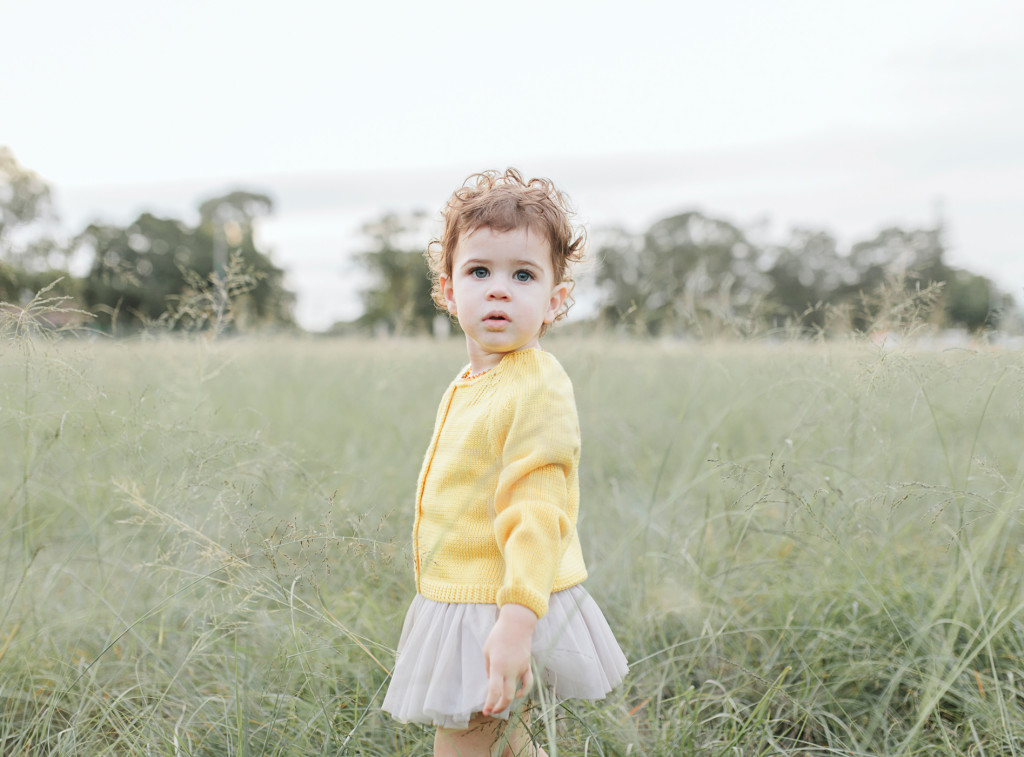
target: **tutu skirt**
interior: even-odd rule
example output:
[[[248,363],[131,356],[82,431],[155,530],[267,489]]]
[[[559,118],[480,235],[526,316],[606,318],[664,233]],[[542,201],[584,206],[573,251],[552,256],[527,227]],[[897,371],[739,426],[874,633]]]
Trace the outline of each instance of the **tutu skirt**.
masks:
[[[415,596],[403,624],[393,676],[382,707],[400,722],[417,722],[464,730],[472,716],[482,710],[489,684],[484,667],[483,646],[496,621],[499,607],[492,604],[446,603]],[[601,699],[622,680],[628,669],[626,659],[596,602],[580,584],[551,595],[548,612],[538,622],[532,638],[532,654],[539,681],[551,689],[555,699]],[[508,709],[495,717],[508,718]]]

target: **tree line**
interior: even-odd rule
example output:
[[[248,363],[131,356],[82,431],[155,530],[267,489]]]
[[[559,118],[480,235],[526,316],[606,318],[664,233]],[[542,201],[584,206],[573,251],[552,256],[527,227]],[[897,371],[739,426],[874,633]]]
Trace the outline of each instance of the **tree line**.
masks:
[[[717,336],[729,331],[745,335],[784,328],[798,334],[838,334],[896,327],[901,319],[978,332],[1019,320],[1014,301],[985,276],[947,264],[943,226],[927,228],[887,228],[842,250],[833,234],[821,228],[793,228],[783,242],[769,242],[727,220],[693,210],[665,217],[638,234],[620,227],[592,231],[589,267],[580,297],[587,297],[588,328],[596,326],[637,336]],[[126,226],[95,222],[67,239],[57,233],[57,215],[50,188],[39,175],[20,165],[9,148],[0,146],[0,302],[23,306],[41,289],[74,304],[73,312],[88,314],[90,327],[120,334],[155,326],[171,329],[294,328],[295,295],[284,286],[284,272],[257,243],[254,226],[273,212],[273,201],[265,194],[240,189],[199,203],[197,224],[144,212]],[[351,323],[337,324],[333,332],[410,335],[436,332],[441,317],[432,302],[424,249],[431,235],[431,216],[422,212],[386,214],[362,226],[363,249],[355,259],[371,276],[361,294],[363,314]],[[73,259],[89,261],[85,275],[74,276],[67,271]],[[59,326],[58,313],[48,315]]]
[[[853,331],[887,330],[923,322],[975,332],[1005,326],[1019,317],[1013,298],[1002,292],[990,278],[947,264],[944,228],[886,228],[842,251],[833,234],[821,228],[793,228],[782,243],[761,242],[730,221],[692,210],[660,219],[640,234],[619,227],[600,229],[591,234],[589,279],[585,287],[593,289],[588,328],[596,326],[642,337],[677,336],[715,337],[730,332],[747,335],[785,329],[792,334],[847,334]],[[391,214],[363,228],[369,244],[359,259],[373,275],[373,284],[363,293],[364,315],[346,327],[396,334],[424,333],[433,330],[437,315],[431,300],[422,250],[429,236],[424,212],[410,215]]]
[[[54,326],[63,326],[66,319],[89,317],[88,327],[118,334],[147,328],[235,330],[249,326],[293,326],[294,295],[284,287],[284,273],[258,245],[253,231],[257,221],[273,212],[273,201],[264,194],[240,190],[205,200],[198,205],[198,224],[143,212],[127,226],[95,222],[67,239],[58,234],[58,216],[48,184],[36,173],[20,165],[9,148],[0,146],[0,302],[23,307],[42,289],[51,297],[71,303],[74,307],[54,308],[43,315]],[[86,274],[75,277],[67,270],[74,259],[89,261]]]

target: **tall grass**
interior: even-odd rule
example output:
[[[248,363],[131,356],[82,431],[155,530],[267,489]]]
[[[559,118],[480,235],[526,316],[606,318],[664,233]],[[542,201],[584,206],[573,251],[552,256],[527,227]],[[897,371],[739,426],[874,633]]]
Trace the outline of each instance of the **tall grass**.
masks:
[[[644,344],[546,340],[575,381],[584,442],[580,531],[592,576],[588,582],[632,662],[628,680],[602,703],[564,703],[536,722],[540,741],[555,727],[560,754],[615,755],[995,755],[1024,753],[1022,556],[1024,357],[982,350],[921,354],[857,344]],[[413,488],[439,395],[465,358],[458,342],[228,341],[48,339],[9,329],[0,362],[0,513],[4,526],[0,599],[0,742],[4,754],[318,754],[416,755],[430,752],[430,729],[397,725],[378,711],[402,618],[414,590],[409,555]]]

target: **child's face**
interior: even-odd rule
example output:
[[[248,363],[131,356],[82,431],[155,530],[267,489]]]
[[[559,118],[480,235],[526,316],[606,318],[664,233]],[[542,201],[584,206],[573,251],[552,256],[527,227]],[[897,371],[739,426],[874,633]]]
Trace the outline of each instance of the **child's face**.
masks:
[[[542,326],[554,320],[568,293],[568,285],[555,281],[550,245],[545,236],[526,227],[506,232],[498,232],[484,226],[461,239],[454,252],[451,277],[441,275],[440,281],[450,313],[456,315],[466,335],[471,366],[474,371],[494,367],[506,353],[537,346]]]

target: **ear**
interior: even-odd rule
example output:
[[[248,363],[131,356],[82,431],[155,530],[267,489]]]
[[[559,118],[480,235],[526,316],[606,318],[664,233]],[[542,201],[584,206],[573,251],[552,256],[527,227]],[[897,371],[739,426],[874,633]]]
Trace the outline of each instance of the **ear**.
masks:
[[[562,308],[569,294],[570,288],[568,284],[564,282],[556,285],[552,288],[548,309],[545,315],[544,323],[549,324],[553,322]]]
[[[450,278],[444,274],[440,274],[438,278],[438,283],[447,304],[447,310],[452,316],[457,316],[457,307],[454,295],[453,286]]]

